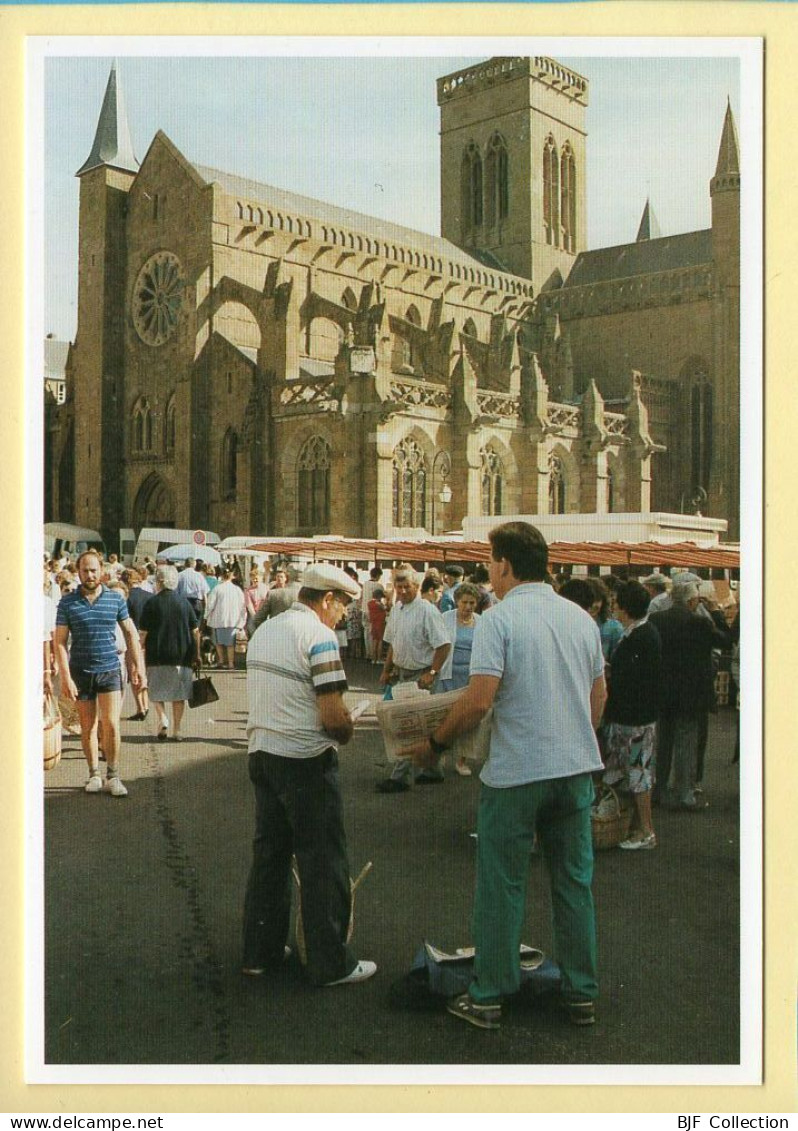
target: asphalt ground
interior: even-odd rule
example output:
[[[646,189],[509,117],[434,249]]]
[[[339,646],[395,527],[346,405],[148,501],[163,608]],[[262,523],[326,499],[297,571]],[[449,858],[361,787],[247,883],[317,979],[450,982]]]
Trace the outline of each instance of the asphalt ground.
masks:
[[[45,1062],[55,1065],[466,1064],[612,1065],[735,1064],[739,1058],[739,802],[737,766],[732,764],[734,717],[729,708],[712,717],[704,786],[709,808],[699,814],[654,810],[659,846],[652,852],[598,852],[594,887],[598,919],[601,995],[596,1026],[577,1030],[561,1017],[553,1001],[521,995],[506,1004],[501,1031],[484,1033],[447,1015],[442,999],[418,1000],[393,992],[425,939],[448,951],[469,944],[479,778],[460,778],[449,765],[446,782],[398,795],[377,795],[374,784],[387,772],[384,752],[374,717],[360,720],[353,741],[340,751],[341,778],[352,875],[370,860],[374,866],[357,895],[353,944],[359,956],[377,961],[378,975],[363,984],[325,989],[308,986],[295,956],[269,978],[254,980],[240,974],[241,915],[254,821],[253,797],[247,774],[245,673],[213,673],[221,701],[186,713],[181,744],[155,742],[154,711],[144,723],[123,722],[122,772],[130,797],[83,794],[86,769],[78,738],[65,736],[62,763],[45,777]],[[543,861],[530,858],[524,941],[548,951],[550,944],[548,891]],[[350,701],[377,694],[375,667],[350,663]],[[128,692],[122,714],[135,710]]]

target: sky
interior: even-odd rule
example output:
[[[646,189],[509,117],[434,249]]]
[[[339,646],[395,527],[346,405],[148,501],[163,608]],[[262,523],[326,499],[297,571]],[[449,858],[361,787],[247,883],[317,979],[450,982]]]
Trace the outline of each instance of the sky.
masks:
[[[117,41],[106,54],[45,57],[43,103],[44,331],[72,341],[76,332],[79,181],[74,175],[90,152],[111,64],[116,56],[136,156],[141,162],[157,130],[161,128],[190,160],[433,234],[440,233],[439,120],[435,79],[497,53],[495,40],[482,55],[416,55],[189,57],[173,54],[125,56],[125,41]],[[601,57],[538,48],[535,41],[505,41],[504,54],[550,54],[590,80],[587,154],[588,245],[589,249],[634,241],[647,196],[664,235],[710,227],[709,181],[714,172],[727,100],[740,121],[740,66],[737,56],[687,54],[649,57],[608,55],[629,41],[620,40]]]

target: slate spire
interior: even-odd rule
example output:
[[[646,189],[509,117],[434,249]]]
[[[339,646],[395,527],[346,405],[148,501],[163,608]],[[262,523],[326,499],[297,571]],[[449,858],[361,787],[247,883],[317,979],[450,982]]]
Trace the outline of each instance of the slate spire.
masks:
[[[636,242],[644,241],[661,238],[661,231],[658,222],[651,207],[649,198],[647,198],[636,239]]]
[[[115,60],[110,72],[91,153],[75,175],[80,176],[90,170],[104,165],[134,173],[138,172],[139,164],[134,154],[127,119],[122,92],[117,73],[117,64]]]
[[[715,174],[716,178],[740,173],[740,166],[739,145],[735,121],[729,100],[727,100],[727,107],[724,121]]]

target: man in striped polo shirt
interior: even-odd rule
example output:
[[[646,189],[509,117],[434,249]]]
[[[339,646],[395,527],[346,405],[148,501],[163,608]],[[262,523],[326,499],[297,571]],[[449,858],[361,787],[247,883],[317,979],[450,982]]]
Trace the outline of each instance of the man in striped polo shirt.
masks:
[[[360,598],[360,587],[342,569],[320,564],[305,570],[297,600],[285,613],[262,624],[250,639],[247,658],[249,776],[256,794],[256,824],[252,863],[245,897],[243,941],[243,974],[257,976],[278,968],[283,959],[288,934],[291,900],[291,859],[295,855],[301,887],[301,901],[308,976],[315,985],[326,986],[361,982],[377,972],[374,962],[356,960],[347,943],[351,906],[350,875],[338,777],[337,745],[349,742],[354,726],[342,696],[347,686],[334,628],[350,600]]]
[[[85,787],[86,793],[98,793],[104,788],[99,768],[98,724],[102,723],[104,748],[107,760],[106,790],[114,797],[124,797],[128,793],[119,775],[120,732],[119,727],[122,692],[122,675],[116,648],[116,624],[120,625],[131,657],[130,676],[134,690],[140,686],[142,666],[138,635],[122,594],[101,584],[102,563],[96,551],[88,550],[78,558],[79,589],[63,596],[57,608],[54,642],[63,691],[68,700],[76,701],[80,721],[82,747],[89,769],[89,777]],[[71,649],[67,651],[67,643],[71,636]]]

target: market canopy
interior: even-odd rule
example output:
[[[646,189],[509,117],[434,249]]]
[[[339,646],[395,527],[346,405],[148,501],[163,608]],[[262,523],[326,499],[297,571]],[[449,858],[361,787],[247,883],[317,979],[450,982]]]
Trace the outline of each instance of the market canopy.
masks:
[[[216,567],[221,564],[222,558],[218,551],[209,545],[188,543],[174,545],[158,552],[157,558],[173,562],[184,561],[189,558],[202,561]]]
[[[487,561],[491,553],[488,542],[446,540],[438,539],[413,541],[322,537],[313,539],[289,538],[266,538],[250,544],[248,549],[273,555],[294,555],[318,561],[344,561],[477,562]],[[635,543],[613,542],[559,542],[549,543],[549,561],[551,565],[643,566],[673,568],[739,569],[740,560],[739,548],[732,546],[702,547],[692,542],[667,543],[649,542]]]

